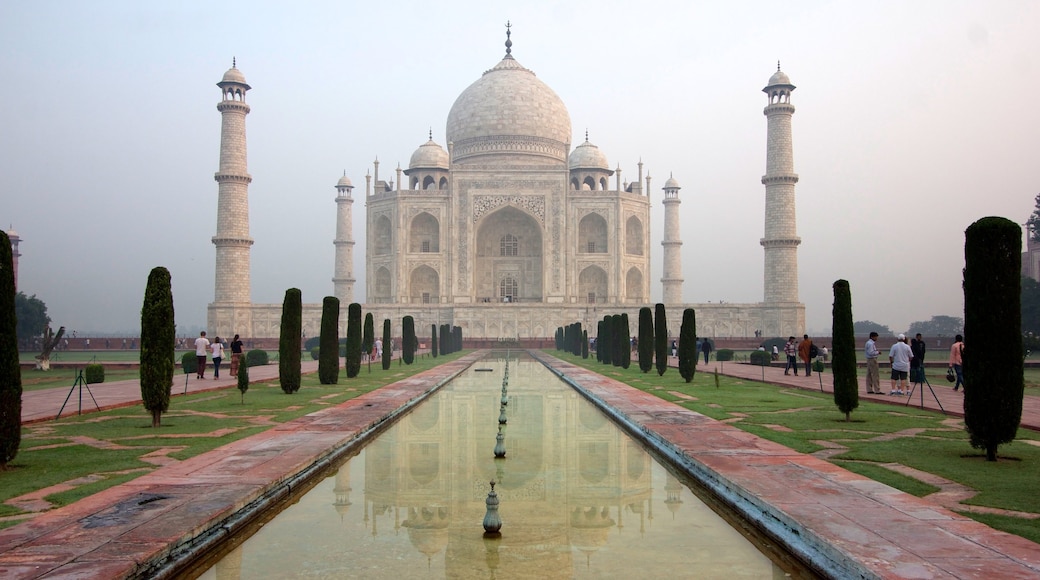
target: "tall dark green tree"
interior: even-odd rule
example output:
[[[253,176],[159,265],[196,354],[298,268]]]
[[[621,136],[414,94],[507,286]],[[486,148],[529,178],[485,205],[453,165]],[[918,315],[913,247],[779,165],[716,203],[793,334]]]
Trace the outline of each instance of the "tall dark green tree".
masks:
[[[369,365],[371,362],[371,355],[374,345],[375,338],[374,331],[374,318],[372,313],[368,311],[365,315],[362,339],[362,352],[368,354]]]
[[[630,329],[630,324],[627,312],[620,315],[620,323],[624,336],[621,345],[621,351],[622,359],[621,364],[622,368],[627,369],[630,367],[631,359],[632,345]]]
[[[1014,441],[1021,418],[1024,390],[1021,321],[1021,227],[1006,218],[985,217],[970,225],[965,232],[965,266],[963,276],[965,318],[964,327],[963,373],[965,386],[964,403],[964,419],[972,447],[985,450],[987,461],[996,461],[998,445]]]
[[[697,337],[696,332],[696,318],[694,309],[688,308],[683,310],[683,318],[681,323],[678,350],[678,367],[680,374],[687,383],[691,382],[695,376],[698,354],[696,350]]]
[[[1037,194],[1034,200],[1035,205],[1034,210],[1026,223],[1029,230],[1029,238],[1034,242],[1040,242],[1040,194]]]
[[[437,325],[433,324],[431,327],[431,354],[433,358],[438,358],[438,340]]]
[[[382,339],[383,349],[381,364],[383,370],[388,370],[391,365],[392,355],[390,346],[391,338],[391,323],[389,319],[385,319],[383,325]]]
[[[164,266],[151,269],[147,282],[141,314],[140,386],[144,408],[151,413],[153,427],[159,427],[161,423],[161,416],[169,407],[174,372],[176,329],[170,272]]]
[[[402,359],[405,364],[413,364],[415,355],[417,342],[415,331],[414,318],[409,315],[403,317],[402,324]]]
[[[655,304],[655,316],[654,327],[655,331],[654,346],[656,368],[659,376],[663,376],[668,367],[668,331],[665,307],[662,303]]]
[[[354,378],[359,374],[361,365],[362,325],[362,309],[360,303],[351,303],[348,307],[348,314],[345,361],[345,367],[347,378]]]
[[[10,239],[5,232],[0,231],[0,470],[4,469],[16,456],[20,446],[21,424],[21,403],[22,387],[17,339],[16,295],[13,268],[13,254]]]
[[[249,388],[249,380],[248,365],[243,359],[237,370],[237,387],[240,392],[241,397],[241,401],[244,405],[244,396]],[[190,352],[185,354],[191,354]]]
[[[611,324],[612,348],[612,366],[621,367],[624,361],[624,357],[623,350],[628,347],[628,341],[627,332],[622,331],[621,314],[615,314],[611,316],[610,326]]]
[[[582,337],[582,342],[581,355],[583,359],[589,359],[589,351],[588,347],[589,345],[588,334],[587,330],[583,330]]]
[[[639,309],[638,328],[638,344],[637,348],[639,369],[644,373],[648,373],[653,366],[653,355],[654,351],[653,346],[654,334],[652,312],[649,307],[643,307]]]
[[[831,352],[832,364],[834,401],[839,410],[845,414],[846,422],[850,421],[850,413],[859,406],[858,389],[857,359],[850,284],[847,280],[840,279],[833,283],[834,302],[832,308],[832,348]]]
[[[279,377],[281,389],[288,395],[297,392],[301,385],[302,312],[302,292],[296,288],[291,288],[286,291],[283,303],[281,318],[279,344]]]
[[[320,385],[337,384],[339,375],[339,326],[340,302],[338,298],[331,296],[326,296],[323,300],[323,305],[319,343],[319,365],[318,372]]]
[[[596,361],[602,363],[603,361],[603,357],[602,352],[601,345],[600,341],[604,335],[604,323],[602,320],[597,322],[596,344]]]
[[[598,338],[597,347],[602,353],[601,363],[612,366],[613,362],[614,340],[613,333],[612,315],[605,315],[602,322],[602,331]]]

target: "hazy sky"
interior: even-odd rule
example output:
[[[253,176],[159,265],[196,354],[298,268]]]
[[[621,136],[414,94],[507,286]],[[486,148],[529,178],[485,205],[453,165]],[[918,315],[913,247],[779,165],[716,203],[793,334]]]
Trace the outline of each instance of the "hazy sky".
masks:
[[[963,231],[974,220],[991,214],[1025,222],[1036,194],[1040,124],[1040,1],[733,2],[649,1],[407,2],[139,2],[34,0],[0,2],[0,228],[12,227],[22,236],[19,289],[44,299],[54,323],[73,331],[137,331],[147,274],[157,264],[171,269],[178,326],[201,326],[213,296],[220,113],[218,82],[234,58],[251,87],[247,122],[253,302],[281,303],[286,288],[298,286],[311,304],[332,293],[337,181],[344,171],[354,181],[355,299],[364,300],[364,175],[377,155],[386,180],[428,137],[443,145],[446,117],[457,95],[504,56],[505,22],[513,22],[513,56],[557,92],[570,110],[575,147],[588,135],[628,181],[636,178],[639,159],[652,176],[652,299],[661,299],[661,186],[671,173],[681,183],[684,296],[689,302],[757,302],[762,300],[765,145],[764,86],[779,62],[798,89],[792,94],[798,220],[800,293],[810,333],[829,333],[833,282],[841,277],[851,282],[855,319],[870,319],[903,331],[911,322],[942,314],[962,316]]]

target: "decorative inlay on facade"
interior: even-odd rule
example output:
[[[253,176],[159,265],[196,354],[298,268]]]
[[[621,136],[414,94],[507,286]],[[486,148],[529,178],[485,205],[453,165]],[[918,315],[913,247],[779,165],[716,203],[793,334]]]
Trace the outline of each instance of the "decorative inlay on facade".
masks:
[[[458,239],[458,280],[460,292],[464,294],[469,292],[469,272],[468,265],[470,261],[468,243],[468,221],[465,219],[458,219],[459,232]],[[459,216],[469,215],[469,196],[467,192],[460,192],[459,199]]]
[[[525,210],[538,219],[539,224],[545,226],[545,206],[544,197],[529,195],[474,195],[473,200],[473,211],[472,222],[476,223],[482,216],[495,210],[505,205],[511,205]]]
[[[552,283],[554,292],[559,292],[561,284],[560,275],[560,269],[561,257],[560,253],[562,245],[561,234],[562,227],[561,220],[561,216],[563,212],[559,196],[553,196],[551,201],[553,214],[552,233],[553,242],[552,247]]]
[[[453,156],[456,161],[475,155],[494,153],[525,153],[545,156],[562,161],[567,161],[567,145],[556,140],[532,136],[495,135],[463,140],[454,143]]]

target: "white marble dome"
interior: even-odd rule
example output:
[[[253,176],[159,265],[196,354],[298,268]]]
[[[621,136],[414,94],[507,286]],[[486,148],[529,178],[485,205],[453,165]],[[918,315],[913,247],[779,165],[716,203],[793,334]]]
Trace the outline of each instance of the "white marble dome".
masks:
[[[571,121],[566,107],[557,94],[533,73],[507,54],[500,62],[462,92],[453,104],[447,120],[446,135],[456,161],[479,155],[540,155],[563,161],[567,160],[567,146],[571,137]]]
[[[224,74],[221,82],[226,83],[230,82],[243,84],[247,84],[243,74],[234,66],[227,70]]]
[[[681,188],[678,181],[674,177],[670,176],[668,180],[665,183],[663,187],[665,189],[679,189]]]
[[[348,187],[352,188],[353,186],[351,180],[345,175],[339,179],[337,183],[336,187]]]
[[[586,138],[586,141],[574,149],[569,158],[569,165],[570,169],[600,169],[610,171],[610,167],[606,157],[598,147],[592,144]]]
[[[791,83],[789,78],[786,74],[779,70],[770,77],[767,86],[784,85],[790,85]]]
[[[409,169],[415,169],[420,168],[425,169],[436,168],[445,170],[449,168],[449,157],[446,150],[431,139],[419,147],[412,155],[409,164]]]

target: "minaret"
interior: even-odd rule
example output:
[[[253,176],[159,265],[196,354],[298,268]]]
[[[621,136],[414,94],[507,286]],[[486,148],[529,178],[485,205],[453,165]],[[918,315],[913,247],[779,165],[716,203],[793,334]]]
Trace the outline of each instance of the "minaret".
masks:
[[[355,242],[352,237],[352,192],[353,186],[345,172],[336,185],[337,221],[335,250],[334,296],[339,299],[341,304],[349,304],[354,302],[353,251]]]
[[[6,233],[11,242],[12,256],[13,261],[12,266],[12,272],[15,290],[17,290],[18,276],[18,268],[19,258],[21,255],[19,251],[19,246],[21,239],[17,232],[11,227]]]
[[[791,122],[795,109],[790,103],[790,96],[795,87],[781,70],[778,63],[777,72],[770,77],[768,85],[763,90],[768,96],[768,104],[763,111],[768,120],[767,145],[767,170],[761,181],[765,186],[765,223],[764,236],[760,242],[764,249],[764,303],[790,302],[799,302],[797,262],[797,248],[801,241],[797,234],[795,204],[795,185],[799,178],[794,172]]]
[[[667,305],[675,305],[683,303],[683,284],[681,260],[681,250],[679,206],[681,202],[679,198],[680,185],[674,177],[670,176],[663,186],[664,196],[663,202],[665,214],[664,237],[661,243],[663,247],[663,268],[662,275],[663,303]]]
[[[216,266],[214,306],[248,305],[251,301],[250,268],[250,248],[254,241],[249,236],[248,184],[252,181],[247,168],[245,118],[251,109],[245,102],[245,94],[251,88],[234,64],[217,84],[222,90],[222,101],[216,105],[222,116],[219,168],[214,177],[218,184],[217,230],[212,240],[216,248]],[[229,333],[230,328],[216,328],[211,308],[209,324],[211,332]]]

